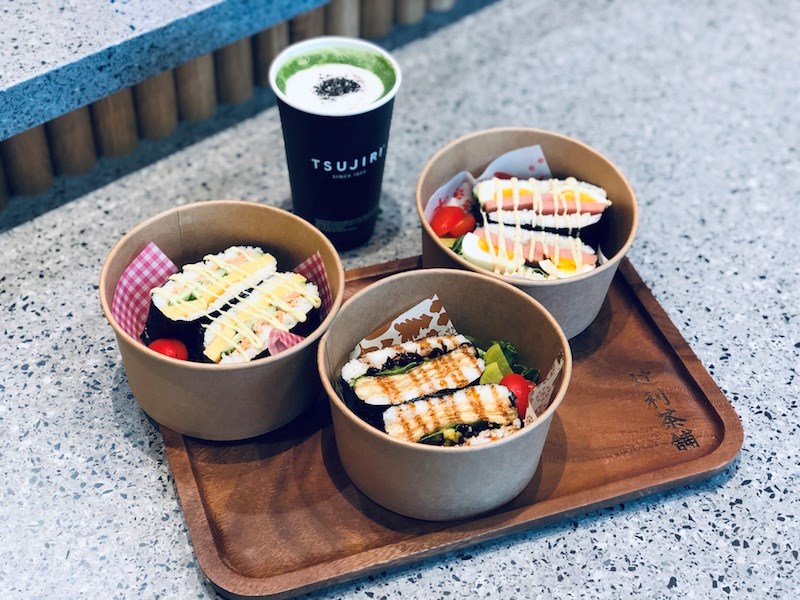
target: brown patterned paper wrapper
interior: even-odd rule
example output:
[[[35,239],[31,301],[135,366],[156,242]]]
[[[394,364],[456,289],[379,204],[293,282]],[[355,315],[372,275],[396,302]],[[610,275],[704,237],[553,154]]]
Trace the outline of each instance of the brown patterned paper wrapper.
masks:
[[[525,426],[530,425],[542,415],[551,403],[556,393],[555,382],[564,365],[564,358],[562,353],[554,362],[536,387],[530,392],[528,400],[528,408],[524,422]]]
[[[385,322],[361,340],[352,352],[350,358],[356,358],[368,352],[398,344],[423,338],[433,336],[453,335],[457,333],[437,295],[435,295],[419,302],[396,317]]]
[[[368,352],[406,342],[432,336],[454,335],[459,333],[450,320],[445,308],[436,294],[421,301],[394,318],[386,321],[363,338],[350,354],[349,359],[356,358]],[[540,367],[540,371],[545,374],[540,380],[539,384],[533,389],[528,398],[529,406],[524,422],[525,426],[532,424],[543,414],[552,401],[556,393],[555,383],[564,365],[564,358],[561,354],[547,370]]]
[[[124,331],[140,341],[147,319],[150,303],[150,290],[164,284],[172,274],[177,273],[179,268],[151,241],[123,272],[117,284],[112,302],[112,315]],[[321,299],[321,322],[326,317],[332,306],[332,296],[329,281],[321,255],[317,252],[293,269],[317,286]],[[277,354],[302,341],[305,337],[289,332],[272,330],[266,345],[271,355]]]

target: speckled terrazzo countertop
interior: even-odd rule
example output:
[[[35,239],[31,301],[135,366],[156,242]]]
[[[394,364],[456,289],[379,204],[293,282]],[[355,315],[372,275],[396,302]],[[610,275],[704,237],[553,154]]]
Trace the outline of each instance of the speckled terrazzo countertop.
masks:
[[[322,4],[324,0],[17,0],[0,5],[0,140],[52,119],[198,56],[238,40]]]
[[[800,200],[798,11],[781,2],[665,2],[646,1],[536,3],[503,0],[393,51],[404,70],[404,84],[396,103],[379,228],[369,246],[343,256],[348,268],[420,252],[412,192],[422,164],[440,145],[465,132],[496,125],[535,125],[577,137],[608,155],[629,178],[641,201],[641,229],[629,255],[634,265],[741,417],[746,437],[739,457],[721,474],[710,480],[562,521],[315,593],[313,598],[490,597],[640,598],[793,597],[800,584],[798,365],[800,361],[800,271],[796,208]],[[13,597],[213,597],[213,591],[197,565],[160,436],[137,407],[130,392],[112,334],[100,311],[97,290],[100,267],[113,242],[141,220],[176,204],[211,198],[242,198],[287,207],[289,192],[277,110],[272,106],[73,199],[68,184],[57,184],[47,197],[12,199],[1,218],[0,311],[3,327],[0,379],[0,532],[0,582]]]

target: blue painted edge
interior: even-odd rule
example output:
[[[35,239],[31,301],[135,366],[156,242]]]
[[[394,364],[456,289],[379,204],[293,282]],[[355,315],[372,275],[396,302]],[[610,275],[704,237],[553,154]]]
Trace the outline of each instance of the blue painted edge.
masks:
[[[226,0],[221,3],[149,31],[115,46],[85,56],[75,61],[16,84],[0,93],[0,141],[60,116],[192,59],[249,36],[315,8],[327,4],[330,0]]]

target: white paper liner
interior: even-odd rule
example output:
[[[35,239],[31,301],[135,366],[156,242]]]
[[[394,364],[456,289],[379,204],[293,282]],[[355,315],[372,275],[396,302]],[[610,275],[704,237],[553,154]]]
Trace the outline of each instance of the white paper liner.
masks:
[[[467,206],[472,200],[472,190],[477,182],[495,176],[501,176],[505,178],[512,176],[522,179],[533,177],[537,179],[546,179],[552,176],[550,169],[540,145],[534,145],[513,150],[502,155],[493,160],[477,178],[467,171],[459,172],[450,180],[434,192],[425,206],[424,213],[426,220],[430,222],[436,209],[443,205],[452,205]]]

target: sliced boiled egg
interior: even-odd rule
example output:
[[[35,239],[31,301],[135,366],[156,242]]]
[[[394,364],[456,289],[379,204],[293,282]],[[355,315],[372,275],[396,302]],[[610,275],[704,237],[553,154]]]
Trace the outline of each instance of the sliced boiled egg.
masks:
[[[549,275],[556,278],[566,278],[571,277],[591,271],[595,266],[585,263],[579,268],[571,258],[559,258],[556,264],[551,259],[546,259],[539,261],[538,266]]]
[[[471,263],[484,269],[498,273],[509,274],[515,272],[525,264],[524,256],[515,257],[510,243],[505,253],[501,253],[496,249],[490,246],[487,240],[473,233],[466,233],[462,241],[461,252],[464,258]]]

